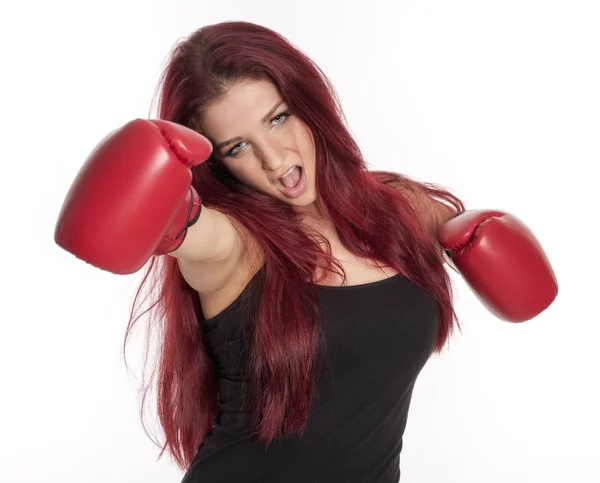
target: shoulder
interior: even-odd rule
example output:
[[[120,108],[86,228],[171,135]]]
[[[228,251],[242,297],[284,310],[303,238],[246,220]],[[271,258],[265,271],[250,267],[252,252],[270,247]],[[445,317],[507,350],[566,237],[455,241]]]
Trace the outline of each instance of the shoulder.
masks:
[[[219,295],[229,291],[231,287],[243,282],[250,273],[254,273],[257,267],[261,266],[264,260],[264,252],[255,236],[240,222],[232,216],[220,211],[211,210],[219,224],[212,225],[214,234],[220,230],[220,236],[213,236],[210,241],[214,244],[227,245],[226,255],[206,261],[197,261],[186,259],[182,257],[176,257],[181,274],[188,284],[204,297]]]

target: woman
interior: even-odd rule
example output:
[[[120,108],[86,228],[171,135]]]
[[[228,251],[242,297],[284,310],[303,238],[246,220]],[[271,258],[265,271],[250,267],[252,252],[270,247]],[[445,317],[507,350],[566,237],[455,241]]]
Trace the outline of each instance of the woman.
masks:
[[[359,149],[348,130],[335,92],[323,73],[309,59],[278,34],[264,27],[244,22],[227,22],[201,28],[175,48],[163,78],[159,114],[162,121],[135,123],[106,140],[87,163],[95,167],[94,186],[111,183],[111,200],[103,200],[103,209],[118,211],[120,216],[102,217],[102,244],[75,249],[64,234],[84,224],[90,234],[90,220],[71,222],[63,212],[56,231],[59,244],[87,261],[118,273],[131,273],[153,253],[152,261],[138,295],[150,279],[160,288],[152,306],[162,327],[157,382],[159,416],[166,438],[163,446],[186,471],[184,482],[220,482],[399,481],[402,440],[415,381],[429,357],[442,349],[454,329],[450,282],[436,235],[443,224],[465,209],[461,201],[448,192],[394,173],[369,171]],[[139,150],[166,142],[172,159],[167,169],[162,155],[139,154]],[[114,182],[116,158],[121,181],[132,179],[123,203]],[[76,196],[88,196],[79,206],[99,205],[80,178]],[[125,268],[121,258],[126,246],[136,252],[136,261]],[[114,224],[123,219],[124,205],[136,212],[135,223]],[[162,240],[158,248],[147,233],[156,225]],[[144,202],[132,202],[134,187],[144,193]],[[191,187],[182,174],[191,171]],[[128,333],[138,317],[131,317]]]

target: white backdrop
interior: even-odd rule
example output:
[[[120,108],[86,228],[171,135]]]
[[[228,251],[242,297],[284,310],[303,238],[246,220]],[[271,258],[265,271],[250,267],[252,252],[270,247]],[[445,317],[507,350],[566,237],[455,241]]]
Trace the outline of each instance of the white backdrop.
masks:
[[[339,91],[351,127],[372,169],[392,169],[451,188],[472,208],[500,208],[517,214],[537,234],[553,263],[561,288],[555,304],[533,321],[515,326],[491,317],[456,275],[457,306],[463,329],[442,355],[430,359],[415,388],[402,457],[402,483],[455,482],[466,483],[599,482],[600,419],[599,362],[600,318],[597,307],[599,283],[597,169],[600,156],[600,8],[594,0],[476,0],[428,0],[351,2],[238,0],[223,2],[168,0],[106,0],[98,2],[61,1],[14,3],[2,7],[0,30],[2,55],[1,119],[3,156],[0,172],[2,236],[0,367],[0,482],[179,482],[182,474],[167,456],[157,461],[158,450],[143,431],[139,418],[139,367],[135,353],[143,339],[134,339],[130,353],[134,375],[127,373],[121,355],[122,340],[139,274],[123,277],[99,271],[58,249],[53,242],[54,223],[67,189],[87,154],[105,134],[133,118],[147,117],[159,74],[175,41],[203,25],[226,20],[248,20],[279,31],[322,66]]]

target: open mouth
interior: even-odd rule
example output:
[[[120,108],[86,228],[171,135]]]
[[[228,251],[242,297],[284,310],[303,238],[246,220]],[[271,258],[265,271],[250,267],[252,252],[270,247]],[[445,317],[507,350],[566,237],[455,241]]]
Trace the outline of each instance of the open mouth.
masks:
[[[293,166],[285,175],[278,179],[279,184],[284,188],[293,189],[298,185],[302,178],[302,166]]]

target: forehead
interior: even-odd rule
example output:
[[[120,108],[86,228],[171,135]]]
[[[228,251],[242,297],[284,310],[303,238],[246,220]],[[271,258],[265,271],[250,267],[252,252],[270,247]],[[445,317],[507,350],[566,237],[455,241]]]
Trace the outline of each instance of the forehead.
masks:
[[[229,135],[242,135],[241,130],[247,128],[253,124],[260,124],[261,120],[277,102],[281,100],[280,93],[274,84],[266,80],[246,80],[234,84],[222,97],[210,104],[206,111],[202,124],[206,133],[217,142],[222,141]]]

